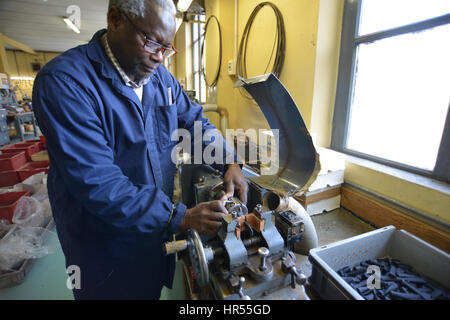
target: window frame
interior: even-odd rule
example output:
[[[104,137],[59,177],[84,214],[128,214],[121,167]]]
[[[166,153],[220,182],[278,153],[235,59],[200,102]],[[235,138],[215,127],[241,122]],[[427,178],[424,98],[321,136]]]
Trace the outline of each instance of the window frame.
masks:
[[[331,142],[330,147],[335,150],[340,152],[386,165],[399,169],[411,172],[443,181],[450,182],[450,111],[448,110],[437,158],[435,168],[431,171],[419,168],[393,161],[356,151],[347,148],[345,144],[348,136],[350,112],[355,80],[357,49],[360,44],[373,42],[379,40],[400,35],[419,31],[443,25],[450,23],[450,14],[445,15],[364,35],[358,36],[358,29],[361,11],[362,0],[345,0],[342,27],[338,77],[336,91],[336,96],[333,119]]]
[[[195,22],[191,22],[192,38],[192,71],[194,87],[193,89],[196,91],[196,98],[200,104],[206,103],[206,82],[203,75],[202,71],[201,50],[201,46],[203,42],[205,21],[205,15],[201,14],[194,15]],[[194,67],[197,62],[198,70]],[[199,23],[198,21],[203,21],[203,23]],[[197,57],[197,61],[195,61],[195,57]],[[202,88],[205,88],[204,93]],[[196,51],[196,54],[193,52]],[[198,91],[195,89],[198,88]]]

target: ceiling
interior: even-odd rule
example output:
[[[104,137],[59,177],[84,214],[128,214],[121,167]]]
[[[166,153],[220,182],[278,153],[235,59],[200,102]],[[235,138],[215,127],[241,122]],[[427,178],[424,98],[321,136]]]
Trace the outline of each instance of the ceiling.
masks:
[[[107,8],[109,0],[0,0],[0,33],[32,48],[37,51],[45,51],[62,52],[79,45],[88,42],[96,31],[106,27],[106,18]],[[63,16],[67,16],[66,9],[69,5],[78,5],[81,10],[81,26],[79,34],[68,28],[62,18]]]
[[[0,0],[0,33],[30,47],[36,51],[43,51],[62,52],[79,45],[87,43],[98,29],[106,28],[106,17],[109,0]],[[81,23],[80,34],[76,33],[68,27],[61,17],[67,16],[66,10],[69,5],[76,5],[80,7],[81,11]],[[204,12],[204,0],[194,0],[187,11],[192,13],[197,12]],[[6,45],[10,50],[12,47]]]

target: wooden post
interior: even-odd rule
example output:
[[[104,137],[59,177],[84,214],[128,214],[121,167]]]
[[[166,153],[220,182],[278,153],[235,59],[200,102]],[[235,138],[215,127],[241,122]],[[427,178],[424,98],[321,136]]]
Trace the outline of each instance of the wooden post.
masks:
[[[9,69],[7,57],[3,39],[3,37],[0,33],[0,73],[6,73],[8,76],[9,79]]]
[[[37,53],[30,47],[15,40],[4,35],[0,33],[0,37],[2,38],[2,42],[6,43],[20,50],[28,53],[33,55],[37,55]]]

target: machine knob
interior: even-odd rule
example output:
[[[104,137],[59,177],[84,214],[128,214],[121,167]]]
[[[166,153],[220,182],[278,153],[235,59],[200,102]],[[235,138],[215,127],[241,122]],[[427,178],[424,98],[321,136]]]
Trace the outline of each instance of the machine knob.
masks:
[[[291,274],[295,277],[295,282],[300,285],[302,286],[306,284],[307,280],[307,278],[303,273],[299,273],[295,266],[292,266],[290,269]]]
[[[299,273],[297,277],[296,276],[296,281],[299,285],[303,285],[302,286],[306,284],[307,280],[306,274],[305,276],[303,273]]]
[[[266,259],[270,252],[268,251],[270,250],[264,247],[260,247],[258,250],[258,254],[261,258],[260,270],[263,271],[267,269],[266,260]]]
[[[239,288],[238,293],[241,298],[241,300],[251,300],[251,298],[247,295],[244,294],[243,290],[243,286],[246,280],[245,277],[240,277],[239,280]]]

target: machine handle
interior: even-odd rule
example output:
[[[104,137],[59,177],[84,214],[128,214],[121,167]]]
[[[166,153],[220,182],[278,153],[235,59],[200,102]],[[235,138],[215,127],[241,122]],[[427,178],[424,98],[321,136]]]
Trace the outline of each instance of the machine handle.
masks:
[[[240,277],[239,280],[239,284],[238,293],[242,301],[243,300],[251,300],[251,297],[247,295],[244,294],[243,290],[243,286],[245,282],[246,281],[244,277]]]
[[[305,285],[307,281],[307,277],[302,273],[299,273],[294,265],[289,270],[291,273],[292,277],[296,278],[295,279],[295,282],[300,285],[300,288],[304,296],[305,300],[311,300],[309,296],[307,294],[305,289]],[[291,288],[295,288],[295,283],[293,283]]]
[[[188,246],[188,241],[186,240],[181,240],[177,241],[169,242],[164,243],[163,248],[163,250],[167,256],[168,255],[172,254],[185,250]]]

